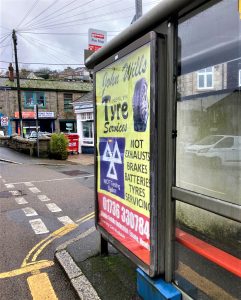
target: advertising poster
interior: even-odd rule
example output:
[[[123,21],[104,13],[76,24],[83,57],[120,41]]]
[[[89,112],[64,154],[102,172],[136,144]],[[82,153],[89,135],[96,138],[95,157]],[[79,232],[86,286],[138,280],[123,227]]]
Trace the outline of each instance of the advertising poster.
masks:
[[[150,266],[150,45],[146,44],[96,73],[96,122],[97,172],[98,216],[98,224],[146,264]]]

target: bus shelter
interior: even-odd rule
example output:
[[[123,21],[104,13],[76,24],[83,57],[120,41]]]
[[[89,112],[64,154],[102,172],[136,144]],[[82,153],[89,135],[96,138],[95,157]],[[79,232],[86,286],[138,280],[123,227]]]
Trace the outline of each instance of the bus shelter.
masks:
[[[167,282],[172,282],[184,293],[195,299],[222,299],[217,295],[236,298],[240,297],[241,262],[240,258],[241,208],[241,66],[241,12],[239,0],[202,1],[176,0],[170,1],[164,0],[151,11],[116,37],[105,46],[87,59],[86,66],[94,70],[96,189],[96,225],[103,238],[112,244],[127,256],[150,277],[161,277]]]

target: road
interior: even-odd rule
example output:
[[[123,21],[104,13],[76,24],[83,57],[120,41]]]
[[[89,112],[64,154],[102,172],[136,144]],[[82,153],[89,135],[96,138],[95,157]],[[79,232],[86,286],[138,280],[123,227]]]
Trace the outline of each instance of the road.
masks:
[[[93,166],[71,165],[36,165],[34,160],[21,160],[21,164],[0,163],[0,241],[1,245],[0,258],[0,300],[43,299],[47,294],[49,299],[78,299],[63,272],[54,261],[54,252],[59,245],[85,231],[94,225],[93,215],[94,207],[94,197],[93,189],[94,185]],[[8,153],[4,152],[4,159],[8,159]]]

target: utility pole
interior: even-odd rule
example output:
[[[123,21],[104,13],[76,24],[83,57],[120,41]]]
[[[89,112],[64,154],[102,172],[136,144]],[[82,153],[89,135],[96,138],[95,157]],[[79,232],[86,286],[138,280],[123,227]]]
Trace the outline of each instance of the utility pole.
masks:
[[[132,20],[131,23],[132,24],[139,19],[142,15],[142,0],[135,0],[135,8],[136,12],[135,15]]]
[[[18,64],[17,49],[17,39],[16,32],[13,28],[12,36],[14,47],[15,62],[16,68],[17,87],[18,105],[19,113],[20,131],[20,135],[23,136],[23,131],[22,114],[21,97],[20,85],[19,72]]]

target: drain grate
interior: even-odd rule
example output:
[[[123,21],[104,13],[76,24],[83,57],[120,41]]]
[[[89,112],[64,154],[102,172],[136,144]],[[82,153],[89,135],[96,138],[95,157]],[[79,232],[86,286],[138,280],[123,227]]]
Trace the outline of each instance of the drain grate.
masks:
[[[87,175],[91,174],[85,171],[77,170],[72,170],[70,171],[62,171],[61,173],[71,176],[86,175]]]

